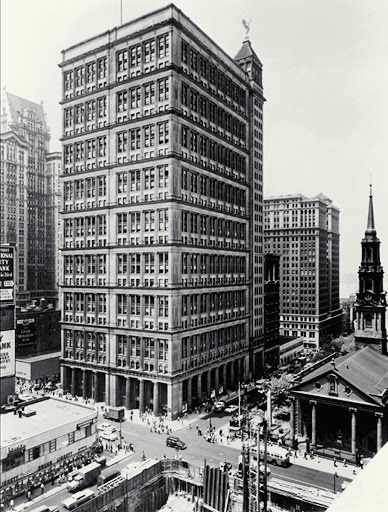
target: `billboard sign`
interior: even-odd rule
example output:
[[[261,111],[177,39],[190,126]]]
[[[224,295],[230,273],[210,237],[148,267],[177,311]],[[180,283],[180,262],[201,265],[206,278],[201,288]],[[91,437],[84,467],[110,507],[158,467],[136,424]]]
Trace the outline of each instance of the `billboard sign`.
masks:
[[[0,246],[0,299],[1,303],[14,303],[14,248],[10,246]]]
[[[0,377],[7,377],[15,375],[15,330],[9,330],[0,332]]]
[[[36,340],[36,325],[35,318],[30,318],[26,319],[18,319],[16,322],[16,338],[18,347],[23,346],[32,345]]]

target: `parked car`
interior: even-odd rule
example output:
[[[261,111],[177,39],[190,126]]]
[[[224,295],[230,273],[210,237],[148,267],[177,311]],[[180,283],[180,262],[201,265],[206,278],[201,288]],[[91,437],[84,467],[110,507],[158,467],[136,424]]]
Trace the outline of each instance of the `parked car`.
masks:
[[[239,408],[238,407],[237,405],[232,405],[228,406],[225,410],[225,412],[229,414],[233,414],[237,412]]]
[[[117,434],[115,433],[108,433],[104,431],[101,431],[99,435],[100,439],[105,440],[111,442],[115,442],[118,438]]]
[[[62,504],[66,509],[71,510],[88,501],[93,498],[95,494],[92,490],[88,489],[84,490],[76,493],[72,496],[66,499],[62,502]]]
[[[173,436],[168,436],[166,440],[166,446],[172,447],[173,448],[177,448],[182,450],[186,448],[186,443],[185,443],[177,437]]]
[[[218,401],[214,403],[214,410],[217,412],[223,412],[225,409],[225,405],[226,405],[224,401]]]
[[[22,401],[27,401],[34,400],[35,397],[33,395],[25,394],[21,393],[20,395],[19,393],[19,399]]]

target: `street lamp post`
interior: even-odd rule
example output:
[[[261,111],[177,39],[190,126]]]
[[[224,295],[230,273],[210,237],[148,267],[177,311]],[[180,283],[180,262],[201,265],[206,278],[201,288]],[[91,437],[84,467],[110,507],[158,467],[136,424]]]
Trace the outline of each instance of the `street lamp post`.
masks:
[[[338,476],[337,472],[334,472],[333,477],[333,490],[335,494],[336,492],[336,479]]]

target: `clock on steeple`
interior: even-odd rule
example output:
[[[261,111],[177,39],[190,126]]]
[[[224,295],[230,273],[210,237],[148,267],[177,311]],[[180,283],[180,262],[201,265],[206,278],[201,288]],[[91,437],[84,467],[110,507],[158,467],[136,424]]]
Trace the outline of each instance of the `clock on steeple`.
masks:
[[[374,220],[373,204],[372,185],[370,185],[369,206],[367,227],[364,238],[361,243],[362,249],[362,260],[359,269],[359,290],[356,295],[355,310],[356,323],[355,332],[355,339],[364,343],[381,344],[383,354],[387,355],[387,346],[385,321],[386,301],[386,292],[383,291],[383,270],[380,260],[380,241],[377,237]]]

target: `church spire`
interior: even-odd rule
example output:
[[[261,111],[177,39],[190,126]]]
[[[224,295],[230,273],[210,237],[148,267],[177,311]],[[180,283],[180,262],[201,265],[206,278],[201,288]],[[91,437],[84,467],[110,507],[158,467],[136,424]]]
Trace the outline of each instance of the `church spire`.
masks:
[[[374,219],[373,200],[372,187],[372,183],[370,183],[369,207],[368,214],[368,220],[367,224],[366,235],[369,235],[376,236],[376,232]]]

